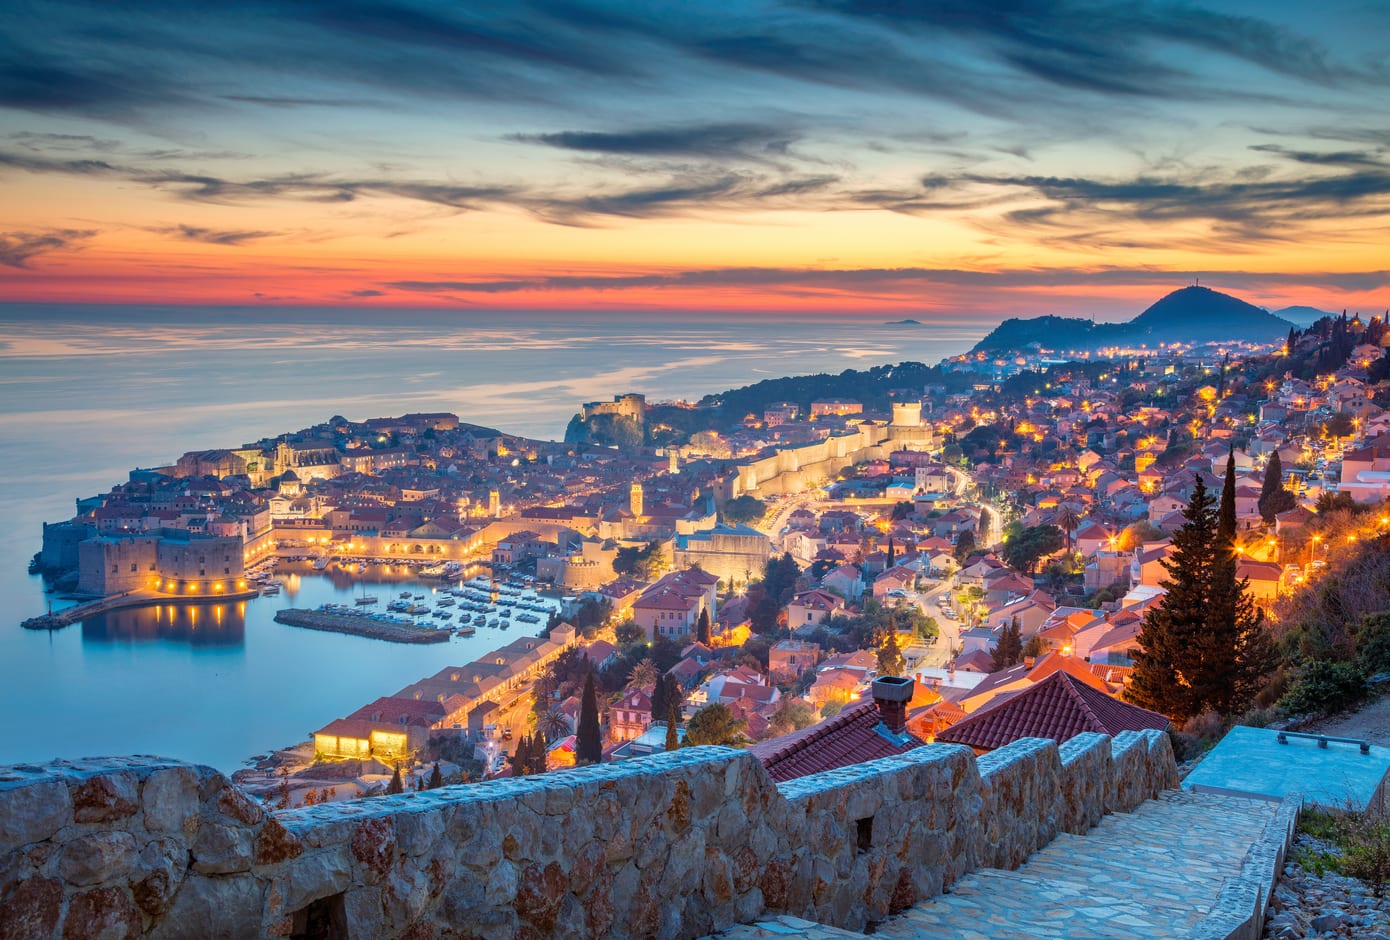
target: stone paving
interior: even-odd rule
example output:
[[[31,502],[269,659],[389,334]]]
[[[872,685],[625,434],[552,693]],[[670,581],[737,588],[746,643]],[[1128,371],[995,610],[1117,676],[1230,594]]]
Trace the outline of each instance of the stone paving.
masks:
[[[1274,813],[1277,804],[1181,791],[1168,791],[1129,814],[1111,814],[1085,836],[1062,834],[1015,871],[985,869],[961,879],[948,894],[923,903],[878,926],[878,935],[901,938],[930,937],[945,940],[1005,940],[1009,938],[1065,938],[1069,940],[1106,940],[1132,937],[1181,938],[1215,903],[1224,879],[1238,873],[1246,852]]]
[[[965,876],[944,895],[921,903],[871,928],[869,933],[884,937],[941,940],[1115,940],[1119,938],[1180,938],[1211,910],[1226,879],[1237,875],[1251,846],[1274,815],[1278,804],[1186,791],[1167,791],[1130,813],[1110,814],[1084,837],[1062,833],[1016,870],[983,869]],[[792,918],[773,918],[757,924],[736,927],[720,936],[742,940],[781,937],[827,940],[857,935]]]

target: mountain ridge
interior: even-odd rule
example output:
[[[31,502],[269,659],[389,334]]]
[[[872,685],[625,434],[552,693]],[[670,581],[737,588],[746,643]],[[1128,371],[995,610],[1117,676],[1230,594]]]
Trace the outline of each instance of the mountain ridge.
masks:
[[[1193,285],[1170,292],[1130,320],[1122,323],[1097,323],[1089,319],[1046,316],[1005,320],[971,349],[971,353],[1015,351],[1034,344],[1048,348],[1070,351],[1094,350],[1105,346],[1180,342],[1201,344],[1242,340],[1254,342],[1278,342],[1295,324],[1234,296],[1210,288]]]

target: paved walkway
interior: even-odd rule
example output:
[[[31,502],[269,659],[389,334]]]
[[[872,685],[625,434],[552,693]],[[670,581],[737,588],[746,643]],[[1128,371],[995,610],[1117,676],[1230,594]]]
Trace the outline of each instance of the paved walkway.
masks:
[[[1215,904],[1224,879],[1237,875],[1251,846],[1279,804],[1182,791],[1168,791],[1129,814],[1111,814],[1085,836],[1061,834],[1015,871],[984,869],[963,877],[946,894],[922,903],[871,928],[870,933],[884,937],[941,940],[1114,940],[1137,937],[1157,939],[1182,937]],[[722,935],[740,940],[792,936],[823,940],[858,935],[790,918],[778,918],[735,928]]]

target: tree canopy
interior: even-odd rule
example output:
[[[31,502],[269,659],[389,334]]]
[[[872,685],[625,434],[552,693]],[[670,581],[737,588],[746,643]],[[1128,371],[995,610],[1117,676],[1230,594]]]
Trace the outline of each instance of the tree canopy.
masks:
[[[767,504],[752,495],[744,495],[728,501],[723,505],[722,514],[724,521],[731,524],[751,524],[762,519],[767,509]]]
[[[1025,527],[1012,526],[1001,553],[1004,561],[1012,567],[1030,575],[1034,573],[1041,558],[1059,551],[1065,547],[1066,541],[1062,531],[1055,525],[1044,524],[1035,526]]]
[[[717,702],[706,706],[695,712],[687,723],[686,744],[691,745],[714,745],[741,746],[747,742],[745,731],[747,723],[744,719],[735,719],[727,705]]]

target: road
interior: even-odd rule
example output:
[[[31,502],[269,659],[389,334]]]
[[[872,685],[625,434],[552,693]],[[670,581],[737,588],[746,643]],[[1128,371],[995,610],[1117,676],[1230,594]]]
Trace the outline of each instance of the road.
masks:
[[[940,632],[933,645],[932,652],[922,660],[922,665],[933,667],[942,667],[953,657],[953,653],[960,645],[960,623],[942,610],[938,603],[940,597],[949,593],[951,589],[951,578],[938,583],[926,591],[910,595],[909,599],[913,601],[937,622]]]
[[[818,489],[792,495],[776,504],[776,510],[753,527],[765,534],[776,543],[788,523],[791,514],[803,508],[817,509],[817,505],[823,497],[823,493]]]
[[[984,547],[997,545],[1002,537],[1002,515],[1000,511],[982,498],[978,503],[981,509],[983,529],[977,536],[977,545]],[[973,479],[964,471],[951,467],[947,467],[955,482],[954,495],[958,498],[963,498],[968,489],[973,485]]]

